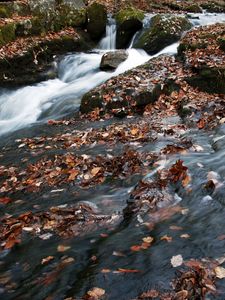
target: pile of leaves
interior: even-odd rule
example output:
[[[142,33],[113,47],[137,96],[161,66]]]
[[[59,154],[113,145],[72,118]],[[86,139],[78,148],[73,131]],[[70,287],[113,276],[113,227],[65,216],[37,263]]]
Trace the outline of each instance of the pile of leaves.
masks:
[[[14,193],[17,191],[36,192],[45,186],[59,186],[63,184],[71,183],[85,187],[96,185],[104,182],[107,177],[124,179],[131,174],[135,174],[145,172],[145,168],[148,168],[152,163],[154,161],[155,155],[148,153],[140,153],[131,149],[128,149],[120,155],[116,156],[109,154],[106,157],[102,155],[93,158],[85,154],[80,156],[69,153],[62,155],[55,155],[52,159],[48,158],[43,158],[35,163],[33,164],[29,164],[26,169],[20,169],[17,167],[12,167],[6,168],[2,165],[0,168],[1,184],[0,193]]]
[[[159,208],[163,206],[168,206],[174,203],[174,197],[169,184],[175,184],[179,183],[182,187],[186,187],[190,182],[190,178],[187,172],[188,168],[183,165],[183,161],[177,160],[168,170],[164,169],[158,171],[154,179],[149,178],[140,181],[131,194],[131,198],[128,202],[128,206],[124,210],[124,217],[130,217],[130,215],[135,214],[140,212],[145,214],[155,212]]]
[[[221,46],[221,41],[225,39],[225,24],[221,23],[217,24],[205,26],[199,28],[197,27],[187,33],[181,41],[179,48],[185,57],[186,62],[192,67],[197,69],[201,69],[205,66],[211,68],[215,68],[224,70],[225,68],[224,54],[224,50]]]
[[[89,233],[102,227],[109,229],[115,222],[119,220],[118,216],[103,215],[93,209],[89,204],[84,202],[73,206],[64,205],[63,207],[51,207],[48,211],[38,212],[37,213],[29,212],[24,213],[18,216],[5,216],[0,219],[0,247],[3,249],[9,249],[16,245],[21,243],[23,235],[27,233],[31,235],[31,237],[38,237],[44,240],[49,239],[54,234],[66,238],[84,235]]]

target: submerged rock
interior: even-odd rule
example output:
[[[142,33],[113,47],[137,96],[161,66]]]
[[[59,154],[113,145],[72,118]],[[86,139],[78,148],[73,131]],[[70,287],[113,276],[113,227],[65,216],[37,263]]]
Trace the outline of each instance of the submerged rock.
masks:
[[[187,18],[181,16],[169,15],[157,15],[152,18],[151,23],[151,27],[144,32],[139,39],[134,45],[134,48],[141,48],[151,55],[155,54],[167,46],[179,40],[183,32],[191,28],[191,24]]]
[[[124,50],[117,50],[119,51],[114,51],[105,53],[102,57],[100,65],[100,69],[104,71],[113,70],[117,68],[121,63],[127,59],[128,55],[128,53]]]
[[[116,47],[120,49],[125,48],[128,46],[133,36],[137,31],[141,29],[143,25],[142,21],[144,18],[144,13],[140,10],[130,7],[131,8],[124,9],[117,13],[116,16],[116,20],[118,28],[117,29],[116,43]]]
[[[105,6],[98,3],[93,3],[92,5],[87,8],[87,30],[93,40],[99,40],[105,32],[106,28],[107,18],[107,12]]]

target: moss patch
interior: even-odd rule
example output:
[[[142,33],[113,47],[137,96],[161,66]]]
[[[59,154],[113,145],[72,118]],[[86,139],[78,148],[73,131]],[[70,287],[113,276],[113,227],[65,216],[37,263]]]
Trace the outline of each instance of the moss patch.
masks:
[[[187,18],[178,16],[164,15],[157,15],[152,18],[151,27],[146,31],[144,33],[136,43],[134,48],[142,48],[150,54],[154,54],[161,50],[165,47],[177,41],[181,36],[183,32],[191,28],[191,24]]]
[[[118,25],[120,25],[124,22],[131,19],[138,19],[136,20],[142,21],[144,18],[144,12],[138,9],[131,7],[128,8],[123,10],[122,10],[116,14],[115,18]]]
[[[9,23],[11,24],[7,24],[3,26],[0,26],[0,44],[1,46],[6,44],[14,40],[16,36],[15,35],[15,31],[16,27],[14,23]]]

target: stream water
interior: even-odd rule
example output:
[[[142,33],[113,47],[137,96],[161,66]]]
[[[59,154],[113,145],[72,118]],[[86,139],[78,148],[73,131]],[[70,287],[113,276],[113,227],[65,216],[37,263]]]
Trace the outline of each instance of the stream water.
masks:
[[[149,60],[151,56],[147,55],[145,51],[132,48],[133,39],[128,51],[129,55],[126,61],[119,66],[114,72],[104,72],[99,70],[99,67],[102,55],[106,52],[115,49],[116,27],[113,19],[109,19],[109,23],[107,27],[107,34],[100,43],[98,48],[89,53],[78,53],[66,55],[58,64],[58,71],[59,75],[57,79],[45,81],[32,86],[28,86],[14,90],[8,90],[4,89],[0,90],[0,135],[31,125],[37,122],[44,122],[48,119],[53,119],[58,118],[71,112],[78,109],[82,95],[91,89],[110,78],[124,72]],[[225,18],[224,14],[206,14],[204,15],[194,15],[192,21],[195,26],[210,24],[217,22],[223,22]],[[175,54],[177,50],[177,43],[166,48],[155,56],[165,53]],[[148,26],[151,15],[146,17],[144,24]]]
[[[73,238],[66,240],[53,236],[46,240],[34,238],[28,233],[24,233],[22,245],[0,253],[0,299],[7,300],[49,300],[80,299],[92,287],[99,287],[105,289],[110,300],[129,300],[152,288],[157,288],[165,291],[171,289],[170,282],[175,275],[170,260],[172,256],[181,254],[185,260],[192,258],[215,258],[224,256],[225,240],[219,240],[218,236],[225,235],[225,184],[225,166],[220,162],[224,160],[224,144],[225,128],[223,124],[219,129],[208,134],[194,130],[184,133],[202,150],[182,155],[174,155],[164,162],[169,166],[180,157],[188,168],[192,179],[190,193],[176,192],[176,196],[185,213],[176,214],[169,219],[159,223],[151,230],[142,223],[149,221],[147,215],[119,225],[105,238],[99,235],[105,230],[99,230],[82,237]],[[1,90],[0,103],[0,134],[15,138],[15,130],[29,126],[35,123],[40,125],[47,120],[60,117],[78,108],[81,96],[86,92],[109,78],[143,63],[152,58],[143,51],[128,47],[129,57],[115,72],[109,73],[98,71],[102,54],[115,48],[115,25],[113,21],[107,28],[107,35],[100,43],[98,48],[89,53],[67,54],[58,66],[59,78],[15,90]],[[34,193],[25,196],[18,192],[18,199],[26,200],[22,202],[16,202],[9,207],[7,214],[20,214],[25,211],[40,211],[52,206],[74,203],[81,200],[90,201],[107,213],[119,215],[125,206],[131,191],[142,176],[111,181],[89,190],[83,190],[82,194],[77,195],[75,187],[71,186],[66,190],[56,193],[47,190],[40,193]],[[225,21],[225,15],[197,15],[198,19],[192,19],[195,26]],[[153,246],[141,252],[131,252],[129,247],[139,243],[145,237],[150,235],[155,239]],[[219,182],[218,187],[213,194],[207,194],[203,187],[207,180],[207,176],[213,176]],[[156,151],[168,143],[165,136],[153,143],[146,144],[144,151]],[[219,293],[206,299],[225,300],[225,284],[223,280],[217,286]],[[7,164],[11,161],[18,163],[28,155],[21,156],[12,149],[7,153]],[[65,255],[74,258],[74,262],[60,269],[56,267]],[[107,153],[106,148],[86,148],[84,153],[94,155]],[[176,53],[177,44],[173,44],[159,53]],[[120,268],[138,270],[138,273],[115,273]],[[69,247],[65,254],[56,250],[59,243]],[[54,259],[50,264],[41,264],[42,259],[53,255]],[[172,236],[171,244],[159,239],[165,235]],[[170,228],[175,225],[182,228],[177,231]],[[50,280],[42,281],[48,274],[51,274]],[[190,238],[181,238],[181,234],[188,234]],[[216,148],[214,143],[216,139],[221,139]],[[0,207],[0,214],[4,214],[4,208]],[[120,144],[115,150],[121,153]],[[5,284],[10,277],[10,284]],[[109,273],[101,272],[109,269]],[[153,176],[154,172],[146,176]]]

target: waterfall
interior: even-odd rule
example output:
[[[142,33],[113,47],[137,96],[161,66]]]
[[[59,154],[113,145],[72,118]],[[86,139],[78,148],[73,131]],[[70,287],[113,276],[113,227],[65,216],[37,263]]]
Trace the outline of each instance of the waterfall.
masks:
[[[99,45],[99,49],[94,49],[93,53],[78,53],[66,55],[61,61],[58,66],[58,78],[50,80],[34,85],[12,90],[0,89],[0,135],[28,126],[36,122],[45,122],[50,119],[54,119],[59,118],[78,109],[80,104],[80,100],[83,94],[112,77],[122,73],[146,62],[152,58],[144,50],[138,49],[132,49],[133,42],[135,37],[131,40],[130,49],[127,49],[128,57],[114,72],[104,72],[99,69],[100,62],[103,54],[110,50],[115,49],[116,35],[116,27],[115,20],[109,17],[106,31],[106,35],[101,41]],[[225,22],[225,14],[215,15],[211,15],[199,15],[198,19],[193,19],[194,26],[204,25],[220,21]],[[176,54],[178,42],[167,47],[153,57],[165,53]],[[144,21],[144,27],[146,27],[150,19],[148,16]]]
[[[101,41],[99,44],[99,49],[106,50],[112,50],[116,49],[116,23],[114,19],[113,19],[111,15],[110,15],[108,19],[108,22],[106,28],[106,35]]]

